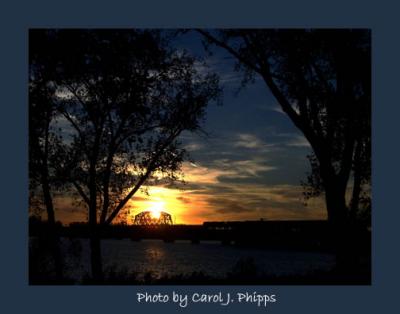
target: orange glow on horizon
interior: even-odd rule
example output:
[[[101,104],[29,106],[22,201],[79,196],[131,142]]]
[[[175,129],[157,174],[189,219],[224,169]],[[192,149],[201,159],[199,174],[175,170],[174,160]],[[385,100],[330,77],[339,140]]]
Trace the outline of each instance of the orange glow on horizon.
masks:
[[[257,220],[261,219],[270,220],[326,219],[326,211],[323,197],[317,198],[310,201],[306,208],[299,198],[303,191],[301,186],[291,185],[275,185],[271,186],[254,183],[229,183],[221,182],[221,177],[241,177],[242,173],[236,173],[227,166],[222,165],[221,169],[209,168],[199,164],[195,165],[186,162],[183,166],[184,179],[188,184],[177,187],[167,186],[145,186],[135,194],[125,206],[120,216],[115,219],[114,223],[124,223],[133,224],[135,216],[143,211],[150,211],[152,218],[157,219],[161,216],[161,211],[170,214],[174,224],[202,224],[206,221],[226,221]],[[56,207],[61,209],[58,213],[58,219],[65,224],[87,220],[84,208],[71,212],[71,196],[55,196]],[[247,171],[247,175],[251,175],[251,171]]]
[[[139,190],[127,204],[128,223],[133,223],[135,215],[143,211],[150,211],[153,218],[158,219],[163,211],[171,215],[174,224],[201,224],[206,221],[221,221],[271,219],[269,220],[326,219],[322,198],[311,201],[308,207],[304,207],[299,198],[303,189],[299,186],[284,185],[274,186],[266,186],[255,184],[222,184],[219,179],[222,176],[231,176],[233,171],[229,168],[217,169],[209,168],[199,165],[194,166],[186,162],[183,166],[184,179],[187,183],[197,185],[192,191],[189,186],[183,185],[179,188],[163,186],[143,186],[144,190]],[[213,194],[213,187],[221,186],[226,188]]]
[[[147,186],[148,194],[142,191],[138,191],[136,195],[128,202],[128,214],[133,222],[134,216],[143,211],[150,211],[152,216],[157,219],[159,218],[162,211],[169,213],[172,216],[173,224],[202,224],[207,218],[201,218],[201,211],[208,208],[209,204],[204,200],[201,200],[201,195],[190,195],[190,191],[187,191],[179,189],[168,188],[161,186]]]

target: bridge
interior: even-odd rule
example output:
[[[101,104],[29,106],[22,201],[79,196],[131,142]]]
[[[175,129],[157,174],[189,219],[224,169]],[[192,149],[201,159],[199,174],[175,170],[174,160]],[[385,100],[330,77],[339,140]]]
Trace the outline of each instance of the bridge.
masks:
[[[204,222],[203,225],[168,225],[148,227],[149,226],[134,226],[130,232],[130,238],[135,241],[150,239],[160,239],[166,242],[172,242],[182,240],[188,240],[194,243],[199,243],[203,241],[218,241],[225,245],[252,246],[285,247],[305,247],[316,248],[327,244],[330,240],[330,229],[327,221],[241,221],[219,222]]]
[[[335,240],[335,236],[328,222],[320,220],[308,221],[238,221],[216,222],[205,222],[201,225],[172,225],[167,216],[163,218],[164,224],[156,224],[149,222],[147,214],[137,219],[143,219],[146,224],[102,226],[99,231],[102,238],[127,239],[138,241],[149,239],[158,239],[167,242],[172,242],[184,240],[195,244],[205,241],[218,241],[224,245],[264,247],[275,249],[322,250],[330,250]],[[85,223],[74,223],[67,227],[60,226],[58,231],[61,236],[73,238],[89,237],[89,225]],[[367,250],[370,246],[371,232],[361,226],[352,230],[352,237],[358,238],[357,243],[361,243]],[[30,236],[37,236],[42,233],[46,234],[46,226],[37,226],[31,225],[29,229]]]
[[[169,225],[173,224],[171,215],[167,212],[161,211],[156,214],[153,213],[155,212],[148,211],[144,211],[134,216],[134,225],[149,226]]]

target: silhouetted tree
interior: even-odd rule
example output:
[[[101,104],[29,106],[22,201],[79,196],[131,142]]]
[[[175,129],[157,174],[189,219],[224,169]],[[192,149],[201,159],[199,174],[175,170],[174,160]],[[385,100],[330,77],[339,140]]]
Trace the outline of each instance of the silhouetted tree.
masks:
[[[252,80],[255,75],[259,75],[263,80],[284,111],[294,124],[304,135],[313,149],[313,153],[309,158],[313,170],[306,183],[306,196],[315,196],[324,191],[329,221],[338,227],[344,224],[358,209],[363,188],[370,185],[370,157],[371,71],[370,32],[366,30],[264,30],[238,29],[216,31],[198,30],[208,42],[226,50],[237,60],[237,69],[244,71],[244,85]],[[346,194],[349,189],[349,182],[353,183],[351,206],[346,205]]]
[[[29,162],[31,191],[40,186],[42,190],[43,198],[47,214],[48,223],[55,224],[55,217],[51,192],[49,166],[49,160],[53,152],[54,135],[50,129],[50,124],[55,112],[55,109],[51,101],[51,93],[44,83],[37,80],[31,80],[29,88]]]
[[[57,153],[57,149],[60,140],[51,125],[53,119],[56,114],[56,109],[52,101],[52,97],[54,93],[54,88],[51,88],[35,68],[33,59],[31,62],[29,88],[29,168],[30,190],[30,207],[34,207],[34,204],[44,204],[47,215],[47,222],[46,226],[50,233],[47,240],[53,257],[56,275],[59,281],[62,277],[62,268],[61,254],[59,246],[59,240],[56,229],[55,212],[53,202],[52,191],[55,181],[53,165],[52,160]]]
[[[175,180],[186,153],[177,139],[184,130],[193,131],[198,129],[208,103],[219,95],[218,81],[215,75],[197,73],[194,60],[184,52],[171,49],[158,31],[118,30],[76,30],[50,31],[37,30],[33,36],[43,48],[38,59],[45,65],[44,74],[56,88],[54,100],[59,114],[57,118],[59,123],[66,123],[62,130],[64,146],[58,162],[58,176],[73,186],[88,209],[90,231],[92,274],[95,279],[102,279],[101,254],[99,236],[99,226],[110,224],[145,182],[156,180]]]

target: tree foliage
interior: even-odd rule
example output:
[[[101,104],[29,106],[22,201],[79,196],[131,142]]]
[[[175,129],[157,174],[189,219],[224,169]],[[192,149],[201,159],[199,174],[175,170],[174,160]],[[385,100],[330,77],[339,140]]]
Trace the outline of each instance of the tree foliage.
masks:
[[[362,189],[367,190],[370,183],[371,129],[371,65],[370,34],[368,30],[268,30],[237,29],[233,30],[212,31],[198,30],[209,44],[214,44],[224,49],[237,59],[237,70],[244,70],[244,83],[249,82],[256,75],[260,75],[273,95],[279,103],[282,109],[310,143],[313,153],[309,157],[312,171],[305,185],[305,197],[315,196],[324,191],[327,207],[329,220],[336,222],[343,222],[359,208]],[[353,187],[351,206],[346,206],[346,196],[351,182]]]
[[[127,203],[144,184],[151,184],[152,179],[176,180],[183,160],[187,155],[177,139],[182,132],[199,130],[208,103],[218,98],[219,93],[218,80],[215,75],[197,71],[195,60],[183,51],[172,49],[159,31],[144,30],[34,30],[30,34],[30,55],[31,85],[36,85],[40,79],[52,94],[46,96],[46,101],[50,100],[52,111],[47,123],[55,126],[54,137],[60,138],[51,171],[60,182],[62,187],[74,191],[88,210],[92,275],[95,280],[102,280],[102,270],[99,226],[110,224],[123,210]],[[31,134],[32,141],[38,140],[34,129]],[[40,97],[44,95],[44,90],[37,90]],[[38,111],[39,116],[46,111]]]
[[[185,130],[194,131],[199,129],[208,103],[220,94],[216,75],[197,73],[195,66],[195,60],[184,52],[175,51],[168,46],[158,31],[116,30],[65,30],[60,31],[39,31],[31,33],[33,65],[54,87],[55,93],[53,98],[58,114],[56,121],[63,125],[64,151],[59,155],[58,174],[73,186],[89,208],[95,204],[100,223],[110,223],[129,200],[143,184],[155,176],[175,180],[186,153],[177,139],[180,133]]]

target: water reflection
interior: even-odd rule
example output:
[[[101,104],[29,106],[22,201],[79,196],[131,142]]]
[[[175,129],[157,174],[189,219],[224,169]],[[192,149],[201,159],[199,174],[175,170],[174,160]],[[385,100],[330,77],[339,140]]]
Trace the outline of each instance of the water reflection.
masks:
[[[144,260],[145,258],[147,265],[148,263],[150,267],[150,269],[153,265],[156,269],[158,264],[162,262],[165,257],[166,252],[165,251],[165,244],[159,241],[150,241],[149,245],[145,246],[144,251]]]
[[[232,246],[223,246],[218,242],[204,242],[194,245],[189,242],[164,243],[160,240],[145,240],[137,242],[126,239],[121,240],[105,239],[102,243],[103,263],[105,267],[114,267],[137,273],[139,277],[149,272],[156,278],[167,274],[169,275],[190,274],[194,272],[202,272],[214,277],[223,277],[234,268],[239,260],[251,258],[255,261],[257,269],[264,274],[280,275],[303,274],[317,270],[331,270],[335,264],[335,257],[331,254],[326,253],[310,252],[276,251],[251,248],[240,248]],[[87,239],[81,239],[82,250],[81,265],[75,268],[73,277],[79,279],[85,271],[89,272],[89,247]],[[70,240],[64,239],[66,243]]]

